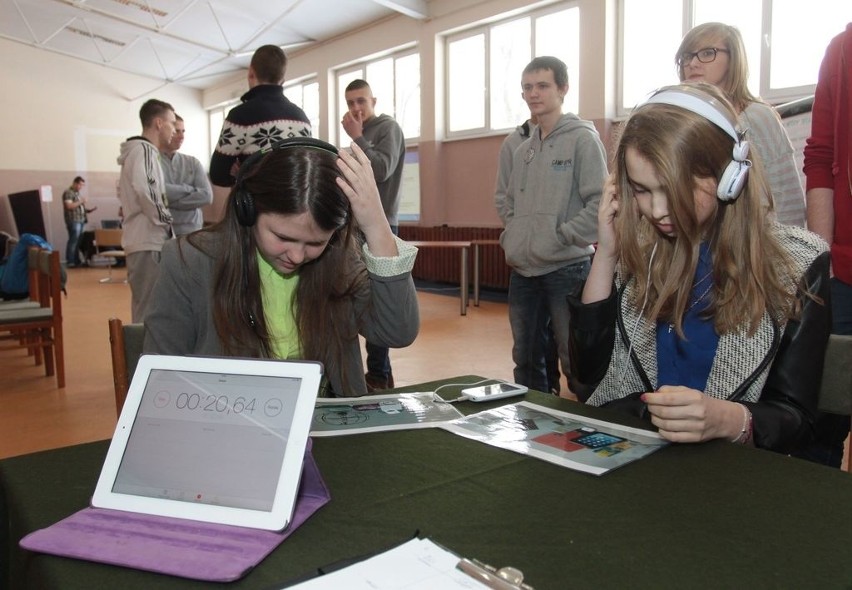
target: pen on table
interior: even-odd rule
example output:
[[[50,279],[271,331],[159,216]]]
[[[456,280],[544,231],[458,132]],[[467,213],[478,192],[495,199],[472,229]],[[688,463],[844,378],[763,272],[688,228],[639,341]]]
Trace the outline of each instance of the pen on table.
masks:
[[[471,577],[479,581],[490,588],[497,590],[518,590],[519,586],[508,582],[493,572],[481,566],[466,558],[462,558],[458,563],[456,567]]]

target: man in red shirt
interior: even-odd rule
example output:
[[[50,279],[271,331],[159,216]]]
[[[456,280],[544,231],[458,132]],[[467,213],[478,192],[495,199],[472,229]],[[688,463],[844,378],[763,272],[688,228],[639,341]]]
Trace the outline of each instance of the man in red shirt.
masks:
[[[804,150],[804,170],[806,177],[807,228],[820,235],[830,244],[832,264],[831,290],[833,322],[832,331],[837,334],[852,334],[852,181],[850,173],[852,166],[852,134],[850,128],[852,115],[852,22],[844,32],[833,38],[828,47],[820,69],[814,100],[812,115],[812,132]],[[816,426],[816,441],[807,449],[796,456],[839,467],[843,456],[843,443],[850,430],[850,417],[820,413]]]

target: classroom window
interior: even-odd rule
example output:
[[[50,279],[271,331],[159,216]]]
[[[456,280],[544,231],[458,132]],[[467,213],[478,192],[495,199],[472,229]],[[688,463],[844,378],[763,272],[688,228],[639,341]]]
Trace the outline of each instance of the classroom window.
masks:
[[[565,112],[577,112],[579,92],[579,7],[566,8],[566,2],[455,33],[446,38],[447,106],[447,137],[455,137],[494,132],[513,128],[527,119],[529,112],[521,96],[520,82],[523,69],[534,56],[553,55],[566,62],[569,76],[569,91],[565,104]]]
[[[485,69],[481,67],[485,59],[485,36],[481,34],[452,42],[449,46],[449,62],[448,66],[449,82],[449,119],[450,131],[464,131],[474,129],[482,129],[485,125],[486,117],[485,102],[486,90]]]
[[[315,77],[310,79],[284,85],[284,94],[290,101],[303,110],[310,122],[313,137],[320,137],[320,112],[319,85]]]
[[[340,145],[347,145],[350,140],[340,122],[348,109],[345,100],[345,89],[349,83],[356,79],[365,79],[369,84],[373,95],[376,99],[375,114],[387,114],[395,118],[402,129],[407,143],[414,141],[420,136],[420,57],[416,50],[407,50],[390,55],[365,61],[338,71],[336,75],[337,95],[337,135]]]
[[[805,5],[799,0],[766,0],[762,2],[737,0],[655,0],[654,10],[648,10],[648,0],[620,0],[622,43],[620,48],[621,76],[619,110],[623,115],[658,87],[678,82],[674,54],[682,38],[692,27],[706,22],[717,21],[736,26],[742,34],[749,65],[749,90],[776,104],[813,93],[821,60],[830,39],[842,31],[846,23],[852,21],[852,2],[839,2],[835,0],[809,0]]]

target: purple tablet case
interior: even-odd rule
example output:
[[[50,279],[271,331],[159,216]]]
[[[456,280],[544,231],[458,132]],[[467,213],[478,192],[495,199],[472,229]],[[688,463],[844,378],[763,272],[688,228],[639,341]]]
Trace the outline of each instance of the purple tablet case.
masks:
[[[232,581],[243,577],[313,514],[330,500],[330,494],[319,472],[309,448],[306,452],[299,492],[291,524],[284,532],[276,532],[105,509],[86,508],[47,528],[35,531],[22,539],[19,544],[27,550],[127,567],[199,580],[222,582]]]

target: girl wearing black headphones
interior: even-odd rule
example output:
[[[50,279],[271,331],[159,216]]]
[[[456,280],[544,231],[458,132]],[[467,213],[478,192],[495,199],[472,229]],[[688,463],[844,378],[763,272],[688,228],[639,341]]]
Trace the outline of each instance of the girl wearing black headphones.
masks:
[[[780,225],[767,217],[766,186],[759,161],[750,161],[747,137],[737,126],[736,114],[722,93],[711,85],[700,83],[666,87],[636,109],[625,124],[616,153],[615,168],[599,206],[599,246],[580,300],[571,300],[573,365],[578,368],[576,389],[589,404],[626,410],[649,419],[666,439],[677,442],[698,442],[717,438],[787,452],[810,437],[830,324],[827,245],[816,235],[797,227]]]
[[[413,341],[419,329],[419,311],[411,273],[417,250],[392,234],[382,208],[369,160],[355,144],[350,154],[313,138],[292,138],[251,156],[241,167],[222,220],[211,227],[170,242],[163,249],[160,275],[146,319],[144,352],[180,355],[217,355],[316,360],[323,363],[330,388],[320,394],[346,396],[367,394],[358,335],[389,347],[405,347]]]

